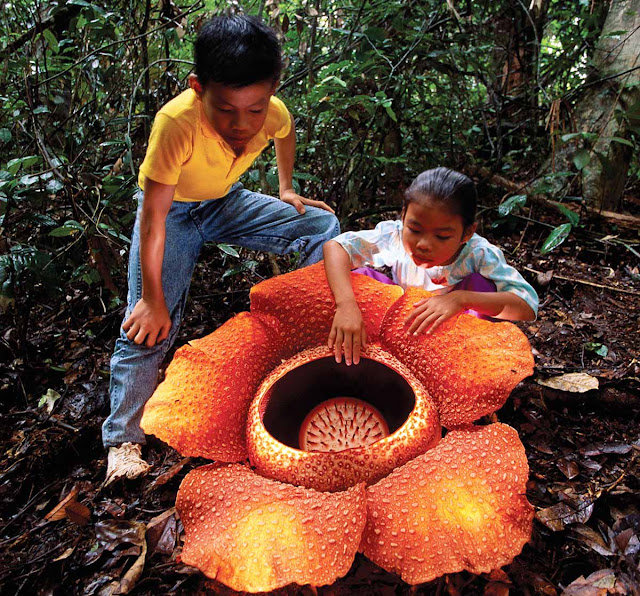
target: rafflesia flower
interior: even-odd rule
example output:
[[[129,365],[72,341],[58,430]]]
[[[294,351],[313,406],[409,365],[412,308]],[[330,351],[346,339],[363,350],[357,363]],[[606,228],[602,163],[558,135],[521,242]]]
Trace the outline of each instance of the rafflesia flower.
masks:
[[[321,264],[261,282],[251,291],[251,312],[238,314],[210,335],[178,349],[165,377],[145,409],[142,425],[146,433],[155,435],[185,455],[205,457],[217,462],[189,472],[179,489],[176,505],[186,531],[181,560],[234,589],[253,592],[272,590],[291,583],[325,586],[347,573],[358,550],[377,564],[413,585],[456,571],[488,572],[511,562],[530,537],[533,511],[524,494],[529,468],[517,432],[502,423],[474,426],[473,421],[500,408],[517,383],[532,372],[533,361],[527,339],[511,322],[491,323],[464,313],[446,322],[432,335],[409,336],[403,323],[413,304],[428,293],[383,284],[363,276],[351,276],[370,340],[359,365],[337,364],[326,344],[335,307]]]

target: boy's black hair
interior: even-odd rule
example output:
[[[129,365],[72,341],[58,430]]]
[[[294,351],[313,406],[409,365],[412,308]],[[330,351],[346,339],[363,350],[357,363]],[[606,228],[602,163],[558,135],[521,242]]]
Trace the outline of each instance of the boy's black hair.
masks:
[[[453,214],[461,217],[465,228],[475,223],[477,200],[477,193],[475,185],[471,179],[462,173],[443,167],[439,167],[420,173],[405,192],[403,208],[403,214],[411,203],[420,203],[425,198],[444,203]]]
[[[244,15],[217,16],[206,22],[200,29],[195,44],[195,73],[204,88],[210,81],[233,87],[243,87],[259,82],[268,80],[276,83],[279,79],[282,68],[282,60],[280,44],[275,32],[256,17]]]

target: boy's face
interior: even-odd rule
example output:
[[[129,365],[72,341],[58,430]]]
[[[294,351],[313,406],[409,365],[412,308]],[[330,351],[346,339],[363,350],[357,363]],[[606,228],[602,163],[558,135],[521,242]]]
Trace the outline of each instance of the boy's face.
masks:
[[[189,80],[191,88],[195,90],[198,97],[202,102],[204,113],[211,125],[231,148],[238,154],[242,153],[251,139],[261,130],[266,118],[271,96],[275,93],[276,83],[269,81],[263,81],[239,88],[227,86],[220,83],[211,82],[203,88],[196,77],[192,75]]]
[[[453,214],[443,207],[441,203],[426,199],[420,204],[411,202],[403,213],[403,221],[402,238],[404,248],[411,256],[415,264],[419,267],[430,267],[451,264],[458,255],[463,245],[468,241],[475,231],[476,224],[465,227],[461,216]]]

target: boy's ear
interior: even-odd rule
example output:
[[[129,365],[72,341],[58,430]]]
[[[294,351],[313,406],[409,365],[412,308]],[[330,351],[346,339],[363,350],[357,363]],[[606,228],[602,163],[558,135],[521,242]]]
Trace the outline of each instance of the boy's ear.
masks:
[[[469,226],[466,227],[463,233],[462,243],[463,242],[467,242],[473,235],[476,231],[477,227],[477,222],[475,222]]]
[[[194,90],[200,99],[203,91],[203,88],[196,74],[191,73],[188,78],[190,88]]]

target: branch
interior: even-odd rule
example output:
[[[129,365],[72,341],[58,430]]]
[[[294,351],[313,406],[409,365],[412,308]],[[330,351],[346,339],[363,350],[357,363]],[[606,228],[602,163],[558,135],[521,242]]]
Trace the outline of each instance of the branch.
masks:
[[[490,183],[503,188],[511,193],[520,193],[527,194],[527,198],[538,204],[554,207],[560,203],[547,198],[541,195],[535,194],[529,194],[525,191],[531,187],[531,183],[527,182],[522,184],[518,184],[492,172],[488,168],[470,165],[466,167],[466,170],[473,175],[486,179]],[[634,228],[640,227],[640,217],[597,209],[589,206],[584,206],[592,215],[599,216],[623,226]],[[571,208],[567,204],[561,203],[564,207]]]
[[[52,27],[58,28],[62,22],[67,22],[80,12],[80,6],[75,5],[65,6],[46,20],[37,22],[34,26],[10,43],[0,51],[0,62],[6,59],[12,54],[43,31]]]
[[[34,84],[35,87],[45,84],[68,73],[74,68],[93,56],[105,51],[105,50],[117,45],[136,41],[166,28],[173,24],[176,20],[180,19],[202,8],[204,0],[198,0],[198,2],[182,13],[176,16],[173,21],[168,21],[159,26],[144,33],[130,38],[114,41],[104,45],[89,53],[65,69],[50,77]]]

